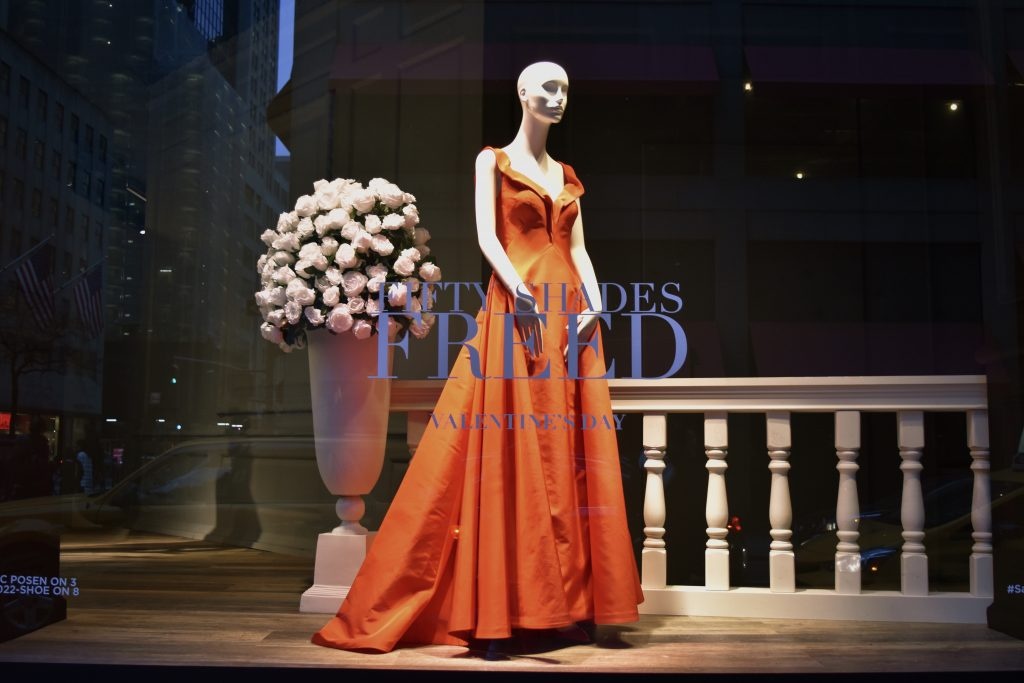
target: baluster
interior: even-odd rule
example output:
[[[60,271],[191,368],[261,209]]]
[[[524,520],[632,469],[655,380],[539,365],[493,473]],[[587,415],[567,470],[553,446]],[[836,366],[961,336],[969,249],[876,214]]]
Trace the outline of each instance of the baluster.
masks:
[[[925,511],[920,478],[923,467],[920,462],[924,440],[923,412],[919,411],[899,411],[897,415],[898,427],[898,444],[903,475],[901,518],[903,543],[901,557],[901,589],[903,594],[922,596],[928,594],[928,560],[923,542],[924,536]]]
[[[974,475],[974,481],[971,518],[973,530],[972,537],[974,541],[970,558],[970,588],[973,595],[987,597],[993,596],[993,567],[992,550],[989,439],[987,410],[972,410],[967,412],[968,445],[972,461],[971,468]]]
[[[644,588],[666,588],[667,551],[664,539],[666,512],[663,476],[667,446],[666,429],[666,413],[643,414],[643,416],[643,446],[645,458],[644,467],[647,473],[645,494],[643,510],[645,538],[641,555],[642,573],[642,584]]]
[[[769,468],[772,474],[770,495],[769,518],[771,526],[770,565],[770,591],[775,592],[795,592],[794,552],[792,542],[792,508],[788,478],[791,441],[790,413],[786,412],[769,412],[766,417],[768,454],[770,458]]]
[[[706,467],[708,471],[708,487],[706,507],[707,533],[708,537],[705,554],[705,585],[708,590],[729,590],[729,545],[727,541],[728,506],[725,479],[727,449],[728,445],[727,416],[726,412],[710,412],[705,414],[705,447],[707,459]]]
[[[836,592],[843,594],[857,594],[861,592],[861,570],[858,540],[859,506],[855,472],[860,468],[856,463],[860,447],[860,413],[856,411],[836,411],[835,416],[835,445],[838,459],[839,483],[836,518],[838,542],[835,557],[835,580]]]

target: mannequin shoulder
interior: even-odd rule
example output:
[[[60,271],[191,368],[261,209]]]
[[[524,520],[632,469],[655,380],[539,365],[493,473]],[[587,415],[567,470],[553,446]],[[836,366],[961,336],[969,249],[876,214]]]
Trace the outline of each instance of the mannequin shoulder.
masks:
[[[477,173],[486,172],[493,172],[497,167],[497,157],[492,149],[487,148],[482,150],[477,156],[475,161],[475,165]]]

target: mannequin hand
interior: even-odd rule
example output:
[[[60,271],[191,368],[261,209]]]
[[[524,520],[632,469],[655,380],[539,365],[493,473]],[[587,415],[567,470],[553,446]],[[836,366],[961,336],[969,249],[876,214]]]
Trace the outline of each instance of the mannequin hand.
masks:
[[[543,328],[540,315],[536,305],[536,301],[525,297],[517,296],[515,306],[515,325],[526,345],[527,352],[531,359],[537,359],[543,352]]]
[[[599,320],[599,316],[588,308],[584,308],[577,316],[577,340],[580,344],[577,348],[583,348],[582,345],[590,341],[596,331]],[[563,356],[566,362],[568,362],[568,343],[563,350]],[[568,331],[568,322],[566,326]]]

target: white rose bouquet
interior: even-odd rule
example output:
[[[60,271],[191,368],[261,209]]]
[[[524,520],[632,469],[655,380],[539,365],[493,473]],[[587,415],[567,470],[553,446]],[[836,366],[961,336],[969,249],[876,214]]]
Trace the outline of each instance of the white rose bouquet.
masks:
[[[385,332],[393,341],[410,331],[416,338],[426,337],[434,323],[434,314],[421,308],[432,282],[441,280],[441,272],[430,256],[429,232],[420,226],[415,197],[382,178],[373,178],[365,188],[357,181],[340,179],[315,181],[313,194],[299,197],[292,211],[281,214],[275,229],[268,229],[260,236],[268,251],[256,263],[263,287],[254,295],[264,320],[261,335],[287,352],[305,346],[305,331],[322,327],[335,334],[350,332],[361,340]],[[378,329],[381,312],[387,312],[387,330]]]

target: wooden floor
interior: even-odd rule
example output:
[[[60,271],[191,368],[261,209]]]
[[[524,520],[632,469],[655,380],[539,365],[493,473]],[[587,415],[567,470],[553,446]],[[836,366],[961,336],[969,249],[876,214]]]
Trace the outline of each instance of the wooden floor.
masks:
[[[886,672],[1024,671],[1024,643],[983,626],[647,616],[629,627],[599,627],[598,642],[517,655],[493,663],[460,647],[438,646],[403,649],[383,655],[358,654],[311,645],[309,638],[328,617],[297,612],[299,596],[311,581],[312,560],[149,534],[110,532],[66,535],[62,544],[62,576],[77,578],[82,594],[69,600],[67,619],[0,645],[0,662],[17,663],[266,667],[344,667],[368,670],[425,670],[574,673],[830,674]]]

